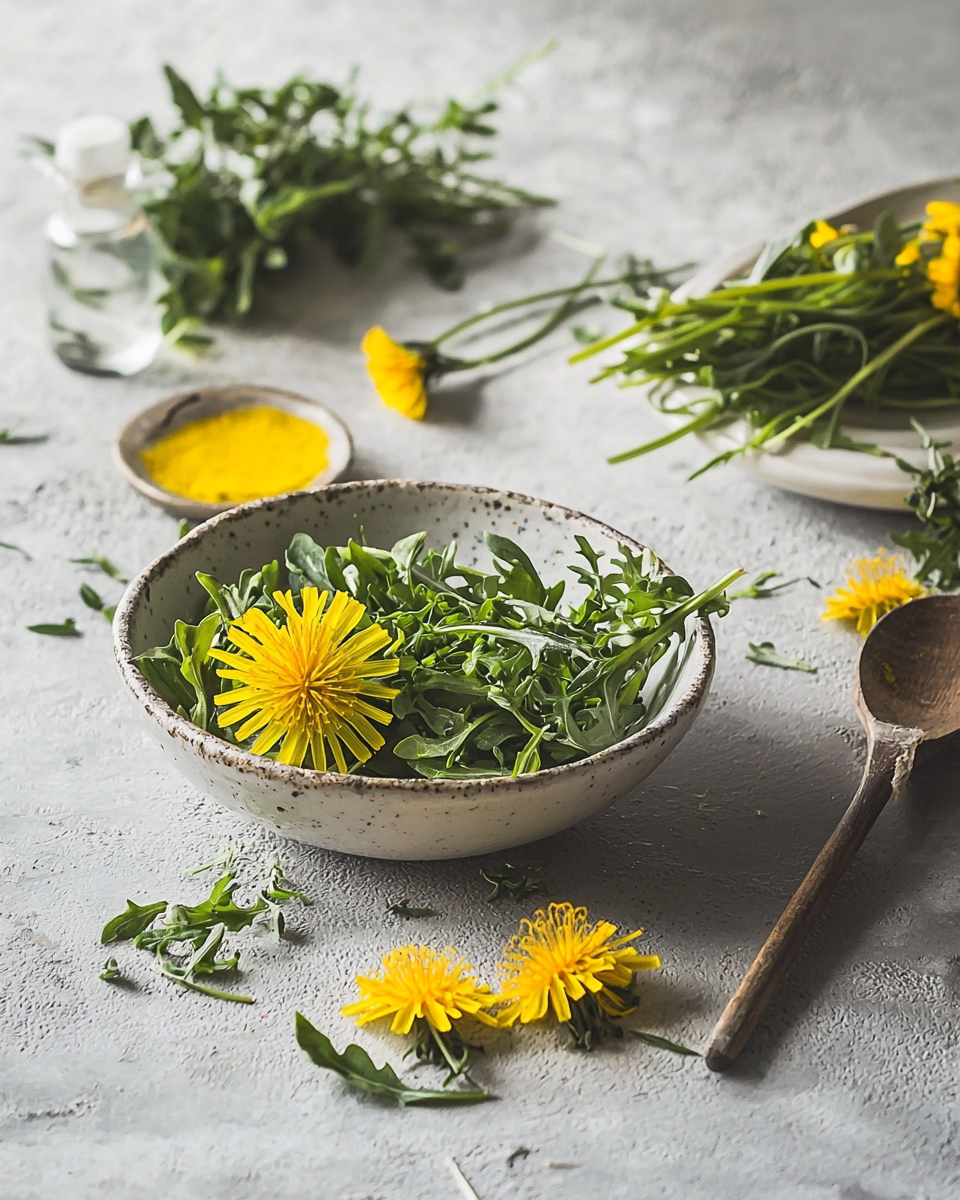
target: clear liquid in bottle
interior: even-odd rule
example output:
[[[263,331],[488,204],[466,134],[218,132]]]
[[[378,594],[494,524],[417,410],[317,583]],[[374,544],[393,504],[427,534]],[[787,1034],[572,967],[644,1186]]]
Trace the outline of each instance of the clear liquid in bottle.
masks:
[[[144,369],[154,358],[162,342],[161,315],[157,302],[164,286],[156,267],[156,242],[152,228],[130,193],[138,167],[132,158],[126,126],[110,117],[87,117],[65,126],[58,135],[55,160],[63,201],[46,225],[50,272],[47,289],[49,330],[54,351],[69,368],[98,375],[129,375]]]

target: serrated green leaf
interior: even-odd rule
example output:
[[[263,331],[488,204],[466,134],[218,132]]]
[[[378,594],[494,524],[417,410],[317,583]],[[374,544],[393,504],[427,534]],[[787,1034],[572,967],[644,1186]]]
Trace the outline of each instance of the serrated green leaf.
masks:
[[[388,905],[386,911],[389,914],[410,918],[419,918],[435,916],[439,915],[437,911],[429,907],[422,907],[412,906],[406,898]]]
[[[817,673],[817,668],[810,665],[800,658],[786,655],[776,650],[772,642],[766,641],[758,644],[749,642],[750,651],[745,657],[750,661],[783,669],[795,670],[810,673]]]
[[[104,556],[91,556],[79,558],[71,558],[70,561],[77,564],[95,566],[104,574],[121,584],[126,584],[128,581],[110,559]]]
[[[355,1044],[348,1045],[342,1054],[337,1052],[328,1038],[313,1026],[300,1012],[295,1015],[297,1043],[315,1065],[338,1073],[348,1084],[369,1093],[394,1100],[400,1107],[421,1105],[432,1106],[471,1104],[492,1099],[488,1092],[482,1089],[463,1090],[415,1089],[406,1087],[389,1064],[376,1068],[365,1050]]]
[[[663,1037],[643,1031],[633,1029],[628,1032],[636,1038],[652,1046],[672,1052],[680,1055],[702,1057],[699,1052],[678,1043],[673,1042]]]
[[[67,618],[63,623],[42,623],[26,626],[28,630],[38,634],[49,636],[79,638],[83,636],[82,631],[78,630],[74,618]]]
[[[101,933],[100,943],[106,944],[116,941],[131,940],[143,933],[168,906],[165,900],[142,906],[128,899],[126,910],[106,923]]]

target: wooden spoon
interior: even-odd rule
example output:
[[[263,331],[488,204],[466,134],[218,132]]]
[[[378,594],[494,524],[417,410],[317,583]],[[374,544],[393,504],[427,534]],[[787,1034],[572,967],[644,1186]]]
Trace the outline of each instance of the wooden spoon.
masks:
[[[888,800],[898,795],[912,770],[915,751],[920,741],[938,739],[960,729],[960,594],[945,594],[919,599],[890,612],[873,628],[862,646],[855,686],[855,706],[866,731],[868,754],[860,786],[845,814],[794,895],[714,1029],[704,1060],[713,1071],[725,1071],[738,1057],[837,884]]]

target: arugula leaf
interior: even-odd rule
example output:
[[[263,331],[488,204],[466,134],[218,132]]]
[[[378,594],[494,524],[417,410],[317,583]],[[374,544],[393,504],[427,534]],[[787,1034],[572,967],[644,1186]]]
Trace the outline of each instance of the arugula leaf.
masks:
[[[32,557],[22,548],[15,544],[0,541],[0,547],[20,553],[26,561],[32,561]]]
[[[129,582],[120,572],[118,568],[105,556],[95,556],[69,559],[73,563],[97,567],[104,574],[121,584],[125,584]]]
[[[764,665],[816,674],[817,668],[810,665],[800,658],[788,656],[777,651],[773,643],[768,641],[757,644],[749,642],[750,653],[746,654],[746,659]]]
[[[729,593],[728,597],[731,601],[742,598],[760,599],[768,597],[780,591],[804,580],[816,588],[821,588],[819,582],[810,577],[796,577],[770,586],[766,586],[769,580],[776,578],[780,573],[775,570],[771,569],[760,572],[747,588],[734,592]]]
[[[503,862],[501,869],[481,868],[479,872],[481,878],[487,883],[492,885],[492,889],[485,899],[489,902],[495,902],[506,894],[518,901],[538,893],[550,894],[550,889],[542,873],[544,864],[543,859],[518,863]]]
[[[643,1031],[632,1029],[628,1032],[638,1039],[648,1044],[680,1055],[701,1057],[700,1053],[681,1044],[673,1042],[660,1036]]]
[[[102,931],[100,940],[102,945],[117,941],[132,940],[148,928],[159,915],[166,910],[168,904],[165,900],[142,906],[128,899],[126,911],[107,922]]]
[[[52,623],[42,623],[26,626],[29,631],[48,636],[79,638],[83,636],[82,631],[78,630],[74,618],[68,618],[60,624]]]
[[[328,1038],[314,1026],[298,1011],[295,1015],[297,1043],[315,1065],[336,1072],[353,1087],[371,1094],[395,1100],[399,1106],[472,1104],[491,1099],[490,1093],[482,1089],[463,1090],[415,1089],[406,1087],[389,1064],[376,1068],[366,1051],[356,1044],[349,1044],[341,1054],[337,1052]]]
[[[204,980],[205,976],[218,975],[235,971],[239,960],[239,953],[227,953],[222,947],[226,934],[250,928],[264,928],[281,937],[284,929],[282,905],[293,898],[309,906],[310,900],[285,879],[281,863],[275,861],[250,881],[256,892],[255,902],[246,906],[236,904],[235,893],[241,885],[236,864],[239,850],[231,844],[228,848],[231,866],[218,878],[206,900],[195,906],[160,901],[142,906],[128,900],[126,910],[106,924],[101,934],[101,943],[133,940],[135,948],[153,953],[160,974],[185,988],[222,1000],[243,1003],[254,1003],[254,997],[226,990]],[[201,871],[225,861],[223,851],[217,858],[200,866]]]
[[[37,435],[16,435],[10,428],[0,430],[0,445],[17,445],[41,443],[49,440],[49,435],[45,434]]]
[[[114,957],[109,957],[105,962],[104,966],[99,975],[100,979],[106,981],[113,981],[121,977],[121,973],[117,961]]]
[[[388,905],[386,913],[404,917],[415,918],[428,917],[440,915],[437,911],[429,907],[419,907],[411,906],[408,900],[406,898]]]

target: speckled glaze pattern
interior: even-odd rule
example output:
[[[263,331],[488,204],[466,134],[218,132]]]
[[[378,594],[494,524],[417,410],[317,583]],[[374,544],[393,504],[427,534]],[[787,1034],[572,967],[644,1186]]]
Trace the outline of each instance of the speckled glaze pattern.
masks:
[[[369,544],[388,546],[409,533],[426,528],[430,545],[439,546],[456,537],[464,565],[490,564],[482,535],[489,529],[517,540],[550,579],[574,558],[576,533],[587,537],[596,548],[613,554],[619,541],[639,552],[641,544],[578,512],[511,492],[435,482],[375,481],[345,484],[241,506],[204,523],[142,571],[127,589],[115,617],[115,653],[124,683],[165,756],[192,782],[229,808],[254,818],[266,827],[309,844],[368,857],[413,860],[461,857],[513,847],[565,829],[623,796],[661,763],[691,726],[706,695],[713,674],[715,650],[712,630],[707,620],[689,623],[686,649],[665,703],[651,724],[623,742],[585,760],[514,779],[505,777],[477,780],[378,779],[317,772],[276,764],[230,745],[178,716],[146,683],[132,659],[147,648],[168,641],[176,618],[197,620],[207,597],[194,577],[198,569],[232,582],[242,569],[280,557],[293,534],[302,529],[322,544],[342,544],[362,527]]]

